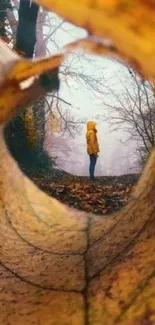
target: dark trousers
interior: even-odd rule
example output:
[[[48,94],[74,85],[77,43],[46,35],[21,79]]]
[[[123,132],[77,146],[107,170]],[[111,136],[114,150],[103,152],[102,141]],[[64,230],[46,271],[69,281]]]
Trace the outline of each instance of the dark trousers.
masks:
[[[91,156],[90,154],[90,162],[89,169],[90,179],[94,179],[94,175],[96,162],[97,160],[97,156],[92,154]]]

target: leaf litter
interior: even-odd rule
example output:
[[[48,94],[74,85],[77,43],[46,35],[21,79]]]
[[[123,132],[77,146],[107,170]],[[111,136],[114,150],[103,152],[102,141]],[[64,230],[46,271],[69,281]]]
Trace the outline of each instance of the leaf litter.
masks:
[[[138,175],[123,175],[125,176],[107,177],[103,177],[97,178],[95,182],[90,182],[87,177],[76,177],[72,176],[68,177],[55,181],[48,179],[35,179],[35,183],[44,191],[49,195],[74,208],[91,213],[100,214],[104,215],[115,212],[119,210],[123,207],[129,202],[132,191],[138,179]]]

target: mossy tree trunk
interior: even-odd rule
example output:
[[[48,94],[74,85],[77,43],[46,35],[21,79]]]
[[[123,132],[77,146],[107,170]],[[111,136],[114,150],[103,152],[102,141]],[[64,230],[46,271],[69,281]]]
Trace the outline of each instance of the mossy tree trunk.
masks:
[[[52,161],[44,150],[45,124],[45,109],[44,111],[45,102],[44,98],[40,98],[30,107],[25,111],[21,113],[10,122],[8,124],[5,129],[5,135],[9,149],[18,162],[20,166],[30,177],[35,175],[38,176],[42,175],[48,172],[51,168]],[[20,0],[19,11],[19,18],[16,39],[15,49],[22,55],[29,58],[32,58],[34,54],[36,42],[36,27],[38,12],[39,8],[37,4],[32,2],[28,0]]]

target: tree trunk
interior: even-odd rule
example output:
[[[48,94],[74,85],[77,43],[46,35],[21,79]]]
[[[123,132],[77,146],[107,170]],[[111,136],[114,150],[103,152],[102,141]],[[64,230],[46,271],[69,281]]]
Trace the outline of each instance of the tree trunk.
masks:
[[[7,126],[5,130],[6,141],[11,152],[17,161],[24,172],[31,177],[35,175],[40,177],[42,174],[50,172],[52,163],[51,159],[45,151],[44,149],[45,127],[45,113],[44,108],[45,102],[43,97],[34,102],[34,104],[12,120]],[[19,53],[28,58],[32,58],[34,54],[36,42],[36,25],[38,13],[39,8],[38,5],[28,0],[20,0],[19,13],[19,19],[17,31],[15,48]],[[41,32],[43,34],[43,26],[39,26],[42,27]],[[41,34],[41,36],[41,42],[43,39]],[[17,143],[16,139],[20,139]]]
[[[35,45],[36,43],[36,24],[39,7],[36,3],[32,2],[29,0],[20,0],[19,13],[19,19],[17,31],[16,42],[16,50],[23,54],[25,56],[31,58],[33,57]]]

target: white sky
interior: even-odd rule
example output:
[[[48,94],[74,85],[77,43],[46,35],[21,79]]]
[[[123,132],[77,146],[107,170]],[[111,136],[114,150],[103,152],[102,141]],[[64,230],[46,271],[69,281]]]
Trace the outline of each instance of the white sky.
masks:
[[[136,172],[135,154],[136,144],[132,142],[125,144],[121,143],[120,140],[125,141],[129,136],[121,130],[113,132],[108,123],[97,119],[97,115],[108,115],[108,108],[102,103],[108,100],[113,100],[108,93],[106,87],[113,85],[114,89],[121,92],[121,85],[119,84],[117,76],[123,80],[127,70],[120,64],[106,58],[94,56],[85,55],[83,60],[78,61],[76,55],[71,55],[64,63],[64,65],[72,64],[72,70],[78,71],[77,70],[85,74],[95,75],[101,78],[102,76],[105,80],[105,90],[103,83],[102,94],[97,97],[94,94],[91,89],[79,83],[71,77],[67,77],[67,83],[62,81],[59,95],[73,106],[70,108],[65,105],[61,105],[63,110],[70,109],[75,118],[86,121],[91,120],[96,120],[98,127],[98,136],[100,148],[100,155],[98,161],[96,172],[97,175],[115,175]],[[59,166],[65,170],[77,175],[88,175],[88,156],[86,152],[86,144],[85,137],[86,127],[83,123],[80,133],[76,135],[74,140],[68,137],[67,142],[72,149],[69,154],[64,156],[63,163],[61,158],[57,160]],[[73,26],[65,22],[55,34],[55,39],[60,49],[68,43],[85,36],[86,32],[79,28]],[[51,41],[48,47],[51,53],[58,49],[55,44]],[[57,19],[55,15],[51,15],[55,25],[60,24],[61,20]],[[60,146],[56,151],[56,144],[55,142],[54,150],[59,158],[60,155]],[[91,59],[91,63],[88,62],[87,58]],[[52,147],[50,151],[52,152]]]

